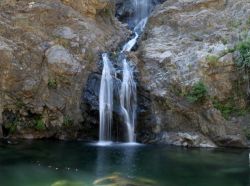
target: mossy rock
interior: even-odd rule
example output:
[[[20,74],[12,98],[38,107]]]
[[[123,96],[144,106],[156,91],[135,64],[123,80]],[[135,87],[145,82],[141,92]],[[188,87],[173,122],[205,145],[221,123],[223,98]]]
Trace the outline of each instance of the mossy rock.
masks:
[[[87,185],[82,182],[77,182],[65,180],[61,180],[57,181],[50,186],[85,186]]]

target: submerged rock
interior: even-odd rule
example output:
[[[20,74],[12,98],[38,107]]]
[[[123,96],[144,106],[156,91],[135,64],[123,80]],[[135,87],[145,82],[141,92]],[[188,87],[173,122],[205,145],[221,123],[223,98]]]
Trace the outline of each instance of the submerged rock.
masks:
[[[82,182],[78,182],[63,180],[59,180],[61,181],[57,181],[50,186],[85,186],[87,185]]]
[[[145,178],[134,178],[126,177],[119,173],[113,173],[112,175],[102,178],[95,180],[93,184],[99,186],[155,186],[158,184],[153,180],[152,180]]]

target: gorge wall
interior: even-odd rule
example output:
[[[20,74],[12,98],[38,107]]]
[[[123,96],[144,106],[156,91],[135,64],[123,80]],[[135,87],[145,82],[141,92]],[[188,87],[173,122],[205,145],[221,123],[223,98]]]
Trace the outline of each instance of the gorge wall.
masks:
[[[137,138],[140,142],[149,143],[160,143],[187,146],[198,146],[207,147],[217,146],[246,147],[250,132],[247,86],[247,80],[241,70],[237,67],[236,62],[240,55],[234,46],[250,37],[249,29],[250,3],[246,0],[166,0],[158,4],[150,17],[144,33],[135,49],[128,55],[137,64],[138,96],[138,111]],[[101,73],[100,54],[105,51],[115,56],[117,50],[128,38],[130,34],[126,26],[115,18],[115,13],[120,20],[126,22],[126,17],[133,15],[133,10],[127,1],[120,0],[116,2],[116,12],[114,1],[102,0],[73,0],[37,1],[31,2],[27,0],[19,1],[4,0],[0,2],[0,108],[0,132],[4,137],[17,138],[48,138],[96,140],[98,135],[98,99]],[[119,108],[115,108],[115,115],[119,114]],[[115,123],[119,123],[119,120],[115,118]],[[154,1],[155,5],[160,2]]]
[[[139,139],[146,142],[168,143],[177,145],[204,146],[239,146],[243,147],[247,145],[245,138],[247,134],[242,131],[242,125],[249,125],[248,122],[242,122],[242,115],[248,114],[248,98],[246,89],[247,81],[243,81],[242,71],[237,67],[236,63],[238,52],[234,50],[234,46],[238,43],[245,40],[249,37],[249,32],[250,2],[242,0],[222,0],[180,1],[182,0],[173,1],[169,0],[156,8],[149,20],[148,26],[135,54],[138,59],[139,81],[144,91],[142,93],[148,100],[149,106],[138,121],[140,121],[138,131],[141,132]],[[148,120],[143,120],[145,113]],[[201,95],[202,89],[206,95]],[[203,99],[198,99],[200,95]]]
[[[89,74],[97,69],[96,63],[101,52],[115,50],[120,43],[126,39],[129,33],[125,27],[113,16],[114,6],[111,2],[94,0],[88,1],[83,0],[67,1],[36,1],[32,2],[26,1],[1,1],[0,22],[0,67],[1,71],[0,80],[0,88],[1,92],[0,103],[0,122],[2,126],[4,136],[19,138],[42,138],[46,137],[65,138],[76,138],[81,134],[87,134],[79,131],[89,128],[84,124],[88,123],[81,110],[80,105],[82,97],[82,91],[85,87]]]

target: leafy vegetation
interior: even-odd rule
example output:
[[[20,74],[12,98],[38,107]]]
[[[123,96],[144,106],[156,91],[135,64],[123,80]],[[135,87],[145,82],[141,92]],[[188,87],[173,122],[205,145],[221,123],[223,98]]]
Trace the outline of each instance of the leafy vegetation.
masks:
[[[26,106],[25,104],[21,99],[17,99],[15,103],[16,107],[19,109],[21,109]]]
[[[214,98],[213,103],[214,107],[220,111],[222,115],[225,119],[229,119],[229,117],[233,115],[236,116],[243,116],[250,112],[248,107],[244,108],[241,108],[238,106],[237,105],[233,98],[234,97],[230,98],[227,101],[221,102],[215,99]]]
[[[249,16],[246,23],[249,27],[250,23],[250,17]]]
[[[14,121],[10,122],[5,125],[5,128],[8,129],[10,134],[11,134],[15,133],[17,129],[18,121],[16,118]]]
[[[239,56],[237,60],[236,59],[236,64],[241,67],[245,69],[250,68],[250,38],[247,38],[247,39],[237,44],[235,49],[239,52],[240,55]]]
[[[246,38],[246,39],[238,43],[235,47],[235,49],[238,53],[239,54],[236,60],[236,64],[242,71],[243,69],[244,77],[245,82],[246,80],[247,85],[247,89],[246,91],[247,95],[250,95],[250,83],[249,79],[250,61],[250,38]]]
[[[54,79],[49,79],[48,84],[48,88],[51,89],[56,89],[57,87],[57,81]]]
[[[200,81],[193,85],[193,86],[189,92],[187,93],[186,97],[189,102],[194,103],[203,102],[205,98],[206,100],[207,94],[207,89],[203,82],[201,81]]]
[[[234,111],[235,113],[235,108],[231,102],[223,103],[220,102],[216,100],[214,100],[213,103],[214,107],[220,111],[222,115],[225,119],[229,119],[229,117]]]
[[[39,131],[47,130],[46,129],[46,127],[44,121],[43,122],[42,118],[36,118],[35,121],[35,129]]]
[[[208,61],[209,66],[215,67],[217,65],[219,58],[218,56],[212,55],[208,55],[206,58],[207,63]]]
[[[237,28],[242,24],[240,20],[232,20],[228,23],[228,27],[233,28]]]
[[[250,140],[250,129],[244,129],[244,131],[243,131],[247,139]]]
[[[73,123],[73,119],[68,116],[65,116],[63,122],[63,126],[66,127],[70,127]]]

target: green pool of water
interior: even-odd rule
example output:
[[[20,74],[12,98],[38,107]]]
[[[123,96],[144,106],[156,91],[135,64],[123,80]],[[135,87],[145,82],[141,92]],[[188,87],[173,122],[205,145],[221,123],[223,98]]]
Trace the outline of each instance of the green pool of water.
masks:
[[[158,146],[144,145],[134,146],[118,145],[106,147],[95,146],[81,142],[38,141],[24,141],[15,145],[11,145],[0,143],[0,186],[91,186],[95,185],[120,186],[221,186],[250,186],[250,178],[249,170],[250,166],[249,159],[249,151],[236,149],[189,149],[164,146]]]

